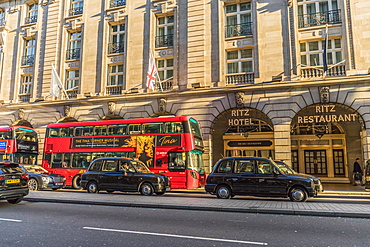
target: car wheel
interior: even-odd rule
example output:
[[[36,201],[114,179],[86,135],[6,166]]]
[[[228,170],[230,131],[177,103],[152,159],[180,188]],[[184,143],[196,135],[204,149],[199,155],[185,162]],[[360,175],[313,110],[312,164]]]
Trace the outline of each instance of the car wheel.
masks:
[[[72,187],[75,189],[81,190],[82,189],[81,184],[81,177],[82,176],[78,175],[74,177],[72,183]]]
[[[156,192],[156,195],[164,195],[166,193],[164,192]]]
[[[307,200],[308,196],[306,190],[300,187],[295,187],[290,190],[289,195],[290,200],[294,202],[305,202]]]
[[[17,204],[22,201],[22,197],[19,198],[6,200],[11,204]]]
[[[141,185],[140,189],[140,193],[143,195],[147,196],[151,196],[153,194],[154,190],[151,184],[147,183],[145,183]]]
[[[97,193],[99,192],[97,183],[94,181],[92,181],[88,183],[87,188],[87,192],[90,193]]]
[[[232,192],[229,186],[225,185],[222,185],[218,187],[216,193],[217,197],[221,199],[230,199],[232,195]]]
[[[29,179],[28,183],[28,187],[30,191],[34,191],[38,190],[39,186],[37,180],[33,178]]]

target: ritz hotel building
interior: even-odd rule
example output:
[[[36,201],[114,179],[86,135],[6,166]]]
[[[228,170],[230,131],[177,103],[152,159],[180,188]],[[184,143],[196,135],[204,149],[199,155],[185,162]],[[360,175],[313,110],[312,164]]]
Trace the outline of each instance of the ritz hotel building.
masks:
[[[132,118],[166,115],[193,115],[201,123],[205,144],[204,162],[208,173],[219,158],[230,156],[260,156],[283,160],[299,172],[320,176],[324,182],[347,183],[351,182],[354,159],[360,156],[362,165],[370,156],[370,1],[356,0],[93,0],[0,0],[0,125],[30,125],[39,132],[42,146],[46,126],[53,122],[98,120],[108,116]],[[146,87],[146,75],[150,53],[154,55],[160,79],[154,91]],[[49,93],[54,65],[66,91],[57,98]],[[327,68],[324,73],[325,57]]]

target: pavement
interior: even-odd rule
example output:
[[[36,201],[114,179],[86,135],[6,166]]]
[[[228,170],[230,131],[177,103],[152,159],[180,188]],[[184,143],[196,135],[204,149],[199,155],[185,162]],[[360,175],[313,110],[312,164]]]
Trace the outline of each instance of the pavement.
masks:
[[[334,185],[324,184],[325,191],[316,198],[310,198],[304,203],[292,202],[286,198],[261,198],[245,196],[237,196],[230,200],[218,199],[214,196],[205,193],[204,189],[186,190],[174,190],[162,196],[143,196],[137,193],[125,193],[119,192],[111,193],[101,192],[97,194],[90,194],[83,190],[79,190],[65,189],[57,191],[31,191],[29,195],[24,197],[23,201],[36,202],[67,203],[72,204],[102,205],[111,206],[168,209],[232,212],[247,213],[276,214],[310,216],[335,217],[364,218],[370,218],[370,192],[365,190],[364,186],[340,185]]]

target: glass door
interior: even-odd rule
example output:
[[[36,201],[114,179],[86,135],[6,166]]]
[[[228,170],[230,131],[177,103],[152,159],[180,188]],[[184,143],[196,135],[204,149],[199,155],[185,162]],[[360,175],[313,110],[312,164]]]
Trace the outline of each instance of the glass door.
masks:
[[[317,176],[317,175],[324,176],[322,175],[327,176],[327,167],[326,150],[305,150],[304,153],[305,169],[305,173]]]

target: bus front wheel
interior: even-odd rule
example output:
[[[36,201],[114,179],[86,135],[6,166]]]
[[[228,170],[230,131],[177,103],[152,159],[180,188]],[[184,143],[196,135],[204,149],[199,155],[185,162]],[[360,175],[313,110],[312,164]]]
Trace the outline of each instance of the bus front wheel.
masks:
[[[81,184],[81,177],[82,176],[78,175],[74,177],[72,183],[72,187],[75,189],[81,190],[82,189]]]

